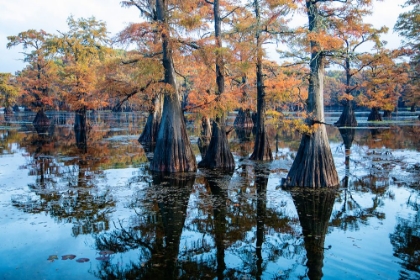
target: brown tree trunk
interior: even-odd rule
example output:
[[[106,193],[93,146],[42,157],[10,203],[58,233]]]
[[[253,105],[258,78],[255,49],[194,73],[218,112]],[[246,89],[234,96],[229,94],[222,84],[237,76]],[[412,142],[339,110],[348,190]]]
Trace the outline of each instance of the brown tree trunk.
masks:
[[[335,199],[336,192],[333,190],[324,189],[322,190],[306,190],[302,192],[302,190],[292,191],[291,193],[299,218],[304,238],[307,261],[306,265],[308,269],[307,275],[309,279],[322,279],[323,274],[322,270],[323,264],[325,245],[325,237],[327,233],[329,221],[332,211]]]
[[[14,112],[12,107],[8,106],[9,107],[5,107],[4,110],[4,114],[7,115],[12,115]]]
[[[268,161],[272,161],[273,157],[265,126],[266,110],[265,95],[263,75],[262,68],[263,67],[262,60],[263,56],[262,43],[260,36],[261,31],[260,20],[260,5],[257,0],[254,0],[254,4],[255,16],[257,20],[257,29],[256,33],[257,49],[257,63],[256,67],[257,89],[257,105],[256,128],[256,133],[254,146],[254,150],[250,158],[252,160]]]
[[[350,174],[350,163],[351,147],[354,140],[355,133],[355,129],[350,128],[342,129],[338,129],[342,137],[344,146],[345,148],[345,176],[342,181],[342,187],[344,188],[348,188],[349,184]]]
[[[303,135],[296,157],[285,181],[286,186],[292,187],[295,186],[315,188],[328,187],[338,187],[339,181],[327,135],[325,125],[323,97],[324,75],[324,62],[323,53],[319,51],[318,42],[310,41],[312,53],[311,52],[310,69],[309,84],[307,106],[308,117],[307,122],[314,131],[314,132]],[[317,4],[311,1],[306,1],[309,26],[309,31],[318,31],[320,23],[319,20],[320,17],[317,10]]]
[[[81,150],[86,153],[87,151],[87,140],[88,128],[86,118],[86,109],[84,106],[84,108],[76,110],[75,115],[75,120],[74,129],[76,142],[76,146]]]
[[[371,111],[368,117],[368,121],[382,121],[382,117],[380,113],[379,114],[379,109],[378,107],[374,107],[370,109],[372,110]]]
[[[233,156],[228,145],[225,127],[220,125],[220,120],[213,121],[212,130],[212,134],[211,139],[206,155],[198,165],[201,168],[219,169],[228,170],[234,170],[235,164]]]
[[[165,93],[164,99],[163,112],[160,125],[153,159],[150,165],[151,171],[170,172],[185,172],[196,171],[197,166],[195,157],[188,137],[176,83],[175,78],[170,40],[169,35],[169,26],[167,20],[167,0],[156,0],[156,7],[157,21],[161,23],[163,31],[161,34],[163,55],[162,62],[164,70],[164,82],[172,88]]]
[[[225,117],[224,114],[222,116],[217,118],[212,127],[212,137],[206,154],[202,161],[199,163],[199,167],[230,170],[234,168],[235,163],[227,141],[225,123]],[[224,62],[222,54],[220,50],[216,55],[216,75],[217,93],[219,96],[223,94],[225,86],[224,71]],[[218,49],[222,48],[221,29],[220,6],[219,0],[214,0],[213,5],[215,28],[215,42]]]
[[[198,145],[202,158],[204,158],[207,152],[209,144],[210,144],[212,134],[211,129],[210,119],[207,117],[202,117],[201,129],[201,133],[199,138],[198,139]]]
[[[384,110],[383,117],[386,118],[391,118],[392,115],[392,111],[388,110]]]
[[[236,117],[234,121],[234,124],[235,128],[240,128],[245,129],[249,128],[250,130],[254,125],[251,114],[251,111],[248,109],[244,110],[241,108],[240,108]]]
[[[33,125],[44,126],[48,126],[50,125],[50,121],[46,115],[43,108],[41,108],[37,113],[33,121]]]
[[[345,100],[343,105],[344,105],[342,113],[339,119],[335,124],[338,127],[355,127],[357,126],[357,122],[355,116],[355,114],[353,108],[353,101],[349,100]]]
[[[139,143],[146,144],[155,143],[157,138],[158,133],[162,115],[162,97],[159,93],[159,95],[154,97],[152,101],[153,104],[151,109],[149,111],[149,115],[146,122],[145,126],[138,140]]]

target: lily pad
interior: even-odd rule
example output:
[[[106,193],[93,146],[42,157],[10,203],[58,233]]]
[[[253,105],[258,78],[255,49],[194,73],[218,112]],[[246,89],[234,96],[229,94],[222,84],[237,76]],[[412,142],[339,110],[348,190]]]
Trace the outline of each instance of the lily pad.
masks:
[[[56,255],[50,255],[47,260],[51,261],[52,262],[56,260],[58,260],[58,256]]]
[[[82,263],[87,262],[90,260],[87,258],[80,258],[76,260],[77,262]]]
[[[69,260],[67,259],[72,260],[73,260],[76,256],[77,255],[68,254],[70,255],[64,255],[62,256],[62,260]]]

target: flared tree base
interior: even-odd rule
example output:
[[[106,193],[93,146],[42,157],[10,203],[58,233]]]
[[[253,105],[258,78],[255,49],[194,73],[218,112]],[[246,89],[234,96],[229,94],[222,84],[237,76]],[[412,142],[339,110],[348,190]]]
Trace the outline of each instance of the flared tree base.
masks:
[[[146,124],[143,131],[138,139],[138,142],[144,144],[155,143],[157,138],[158,130],[159,130],[160,118],[158,119],[155,117],[153,113],[150,113],[147,119]]]
[[[273,157],[268,138],[267,134],[265,130],[264,130],[259,133],[257,133],[254,146],[254,150],[251,156],[250,155],[250,160],[267,161],[272,161]]]
[[[50,125],[50,121],[46,115],[44,111],[45,110],[41,110],[39,111],[38,111],[33,121],[33,125],[42,126],[48,126]]]
[[[163,112],[155,148],[153,160],[151,161],[150,168],[152,171],[163,172],[168,172],[172,173],[177,172],[195,172],[197,168],[196,160],[188,137],[186,128],[178,98],[175,96],[169,95],[165,96]]]
[[[352,105],[351,101],[347,101],[344,105],[343,111],[339,119],[335,124],[335,126],[340,127],[357,127],[357,123],[353,109],[353,105]]]
[[[319,125],[318,129],[312,134],[303,134],[301,142],[296,157],[284,183],[285,186],[290,187],[306,187],[310,188],[337,187],[339,184],[339,180],[327,136],[325,125]]]
[[[201,162],[197,165],[201,168],[219,169],[226,170],[232,170],[235,168],[235,164],[233,156],[228,145],[225,127],[222,125],[220,125],[217,121],[213,122],[212,131],[211,141],[205,156]]]
[[[379,108],[373,107],[375,108],[372,108],[370,113],[368,117],[368,121],[382,121],[382,117],[380,113],[379,112]]]
[[[234,122],[234,126],[237,128],[244,128],[242,129],[252,128],[254,125],[254,123],[252,119],[251,112],[249,109],[244,110],[241,108],[239,110]]]

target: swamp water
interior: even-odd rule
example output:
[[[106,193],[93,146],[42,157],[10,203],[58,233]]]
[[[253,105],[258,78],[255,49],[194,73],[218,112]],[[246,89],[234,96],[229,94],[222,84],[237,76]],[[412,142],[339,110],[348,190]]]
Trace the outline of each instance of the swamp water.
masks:
[[[136,142],[144,122],[144,116],[135,113],[113,114],[98,113],[89,117],[91,126],[87,143],[77,143],[72,124],[74,117],[70,114],[49,115],[54,125],[43,131],[36,131],[32,125],[33,114],[21,114],[10,117],[0,116],[0,279],[293,279],[420,279],[420,123],[414,115],[402,114],[375,127],[363,121],[366,116],[358,115],[359,127],[351,131],[328,127],[330,143],[341,184],[339,190],[319,192],[283,189],[280,185],[292,163],[301,137],[280,132],[278,144],[274,133],[270,133],[275,160],[270,163],[255,163],[247,159],[253,148],[252,133],[244,131],[234,131],[228,136],[236,163],[235,171],[226,175],[203,169],[191,175],[161,177],[148,172],[148,158],[153,155]],[[197,159],[201,160],[196,143],[197,129],[190,128],[190,134]],[[338,119],[339,113],[330,113],[328,123]]]

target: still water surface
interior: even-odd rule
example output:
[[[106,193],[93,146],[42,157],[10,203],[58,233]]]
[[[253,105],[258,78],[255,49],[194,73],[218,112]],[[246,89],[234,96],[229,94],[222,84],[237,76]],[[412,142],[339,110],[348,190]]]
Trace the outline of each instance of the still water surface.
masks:
[[[365,115],[359,115],[360,128],[345,131],[329,126],[328,131],[337,170],[342,181],[339,190],[318,192],[284,189],[279,185],[292,163],[300,140],[300,136],[280,131],[277,144],[274,130],[270,134],[275,160],[270,163],[255,163],[247,159],[253,148],[252,132],[234,131],[228,136],[236,162],[236,170],[226,175],[203,169],[194,174],[158,176],[148,171],[148,158],[153,155],[138,144],[137,139],[144,124],[144,116],[136,113],[112,114],[98,113],[90,117],[91,128],[87,146],[76,143],[71,114],[49,114],[54,124],[46,131],[36,131],[31,123],[34,115],[22,114],[7,118],[0,116],[0,279],[284,279],[420,279],[420,124],[413,115],[403,114],[377,127],[363,121]],[[197,159],[201,159],[196,143],[198,129],[190,125],[190,133]],[[337,113],[330,113],[330,123],[338,117]]]

